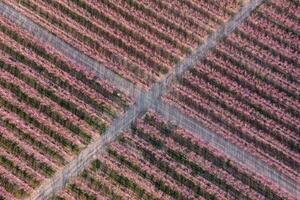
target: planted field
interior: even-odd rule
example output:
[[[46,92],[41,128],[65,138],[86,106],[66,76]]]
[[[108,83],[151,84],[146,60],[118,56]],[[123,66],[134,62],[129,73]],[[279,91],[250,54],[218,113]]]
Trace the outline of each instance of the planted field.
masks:
[[[266,199],[288,199],[289,197],[282,191],[255,174],[251,174],[243,167],[232,161],[206,143],[202,142],[198,137],[165,121],[155,113],[147,112],[146,115],[132,124],[130,132],[122,134],[119,139],[111,144],[105,153],[96,159],[77,177],[70,181],[67,187],[57,195],[54,199],[60,200],[67,199]]]
[[[232,34],[219,43],[216,48],[192,69],[184,75],[165,98],[166,101],[176,106],[190,116],[200,121],[204,126],[217,133],[265,161],[270,165],[275,167],[295,180],[299,180],[300,166],[300,65],[300,20],[299,15],[300,9],[298,1],[277,1],[273,0],[263,4]]]
[[[295,0],[140,0],[4,0],[0,4],[0,199],[45,199],[52,198],[56,200],[83,199],[232,199],[297,199],[299,195],[300,161],[300,2]],[[167,121],[152,111],[145,112],[152,108],[177,125]]]
[[[0,17],[0,148],[0,199],[24,198],[33,192],[45,179],[49,178],[71,160],[84,148],[91,142],[103,134],[116,116],[123,113],[130,103],[130,99],[107,83],[96,78],[95,73],[75,64],[68,60],[50,47],[42,45],[27,33]]]
[[[143,0],[139,1],[133,0],[102,0],[98,1],[86,0],[44,0],[40,1],[34,0],[6,0],[5,2],[13,7],[21,13],[62,39],[66,42],[108,67],[123,77],[144,88],[148,87],[154,82],[162,79],[164,75],[177,63],[183,58],[204,42],[207,38],[210,35],[231,18],[241,7],[244,1],[240,0],[229,0],[224,3],[220,3],[214,0],[205,1],[203,0],[198,1],[192,0],[177,1],[171,0],[164,1],[158,0]]]

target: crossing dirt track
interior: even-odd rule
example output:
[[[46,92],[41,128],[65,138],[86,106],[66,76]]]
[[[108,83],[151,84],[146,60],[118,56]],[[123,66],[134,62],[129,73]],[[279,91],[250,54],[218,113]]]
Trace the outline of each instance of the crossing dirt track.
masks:
[[[299,199],[300,193],[300,1],[296,0],[138,0],[0,0],[0,200],[5,199],[160,199]]]

